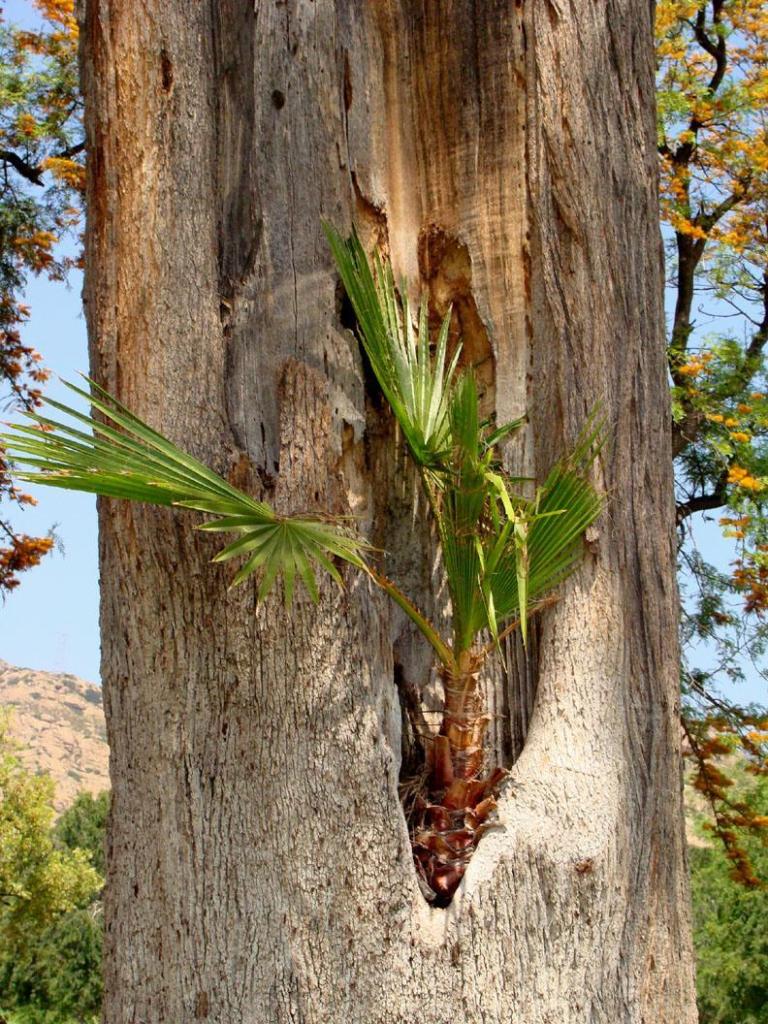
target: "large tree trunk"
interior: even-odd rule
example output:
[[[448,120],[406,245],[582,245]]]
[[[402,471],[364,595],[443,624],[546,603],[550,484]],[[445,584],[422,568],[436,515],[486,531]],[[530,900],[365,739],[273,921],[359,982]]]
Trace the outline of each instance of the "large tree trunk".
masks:
[[[323,508],[360,515],[362,529],[392,551],[387,570],[426,597],[432,568],[409,523],[411,487],[391,453],[391,428],[365,375],[320,229],[321,216],[387,246],[398,269],[430,288],[436,313],[451,301],[489,408],[503,419],[530,410],[531,432],[511,463],[542,475],[600,401],[611,435],[597,473],[610,499],[583,566],[536,628],[535,658],[510,651],[510,680],[487,679],[499,752],[525,744],[500,801],[498,826],[484,838],[450,907],[430,910],[418,887],[398,792],[402,722],[395,677],[428,687],[429,659],[382,596],[350,574],[343,595],[328,585],[317,608],[301,596],[288,616],[277,595],[257,610],[253,585],[227,593],[228,572],[207,562],[214,548],[192,529],[193,515],[101,503],[103,669],[113,789],[107,896],[106,1022],[297,1024],[689,1022],[695,1020],[681,805],[670,457],[655,176],[652,4],[627,0],[442,0],[143,0],[87,0],[82,33],[89,150],[87,310],[95,375],[128,405],[238,483],[288,509]]]

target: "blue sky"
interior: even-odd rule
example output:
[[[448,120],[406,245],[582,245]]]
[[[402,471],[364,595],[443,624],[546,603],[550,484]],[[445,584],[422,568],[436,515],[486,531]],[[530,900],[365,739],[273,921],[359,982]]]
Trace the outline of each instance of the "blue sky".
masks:
[[[94,497],[30,486],[39,503],[34,509],[10,515],[17,530],[42,535],[53,527],[60,545],[35,569],[23,574],[21,585],[8,596],[0,612],[0,658],[17,665],[57,672],[69,672],[97,682],[99,675],[97,528]],[[71,381],[88,368],[85,322],[81,310],[81,274],[72,274],[68,286],[32,278],[25,297],[33,313],[23,332],[25,339],[43,353],[45,365],[55,374]],[[72,404],[69,394],[55,378],[47,388],[47,394]]]

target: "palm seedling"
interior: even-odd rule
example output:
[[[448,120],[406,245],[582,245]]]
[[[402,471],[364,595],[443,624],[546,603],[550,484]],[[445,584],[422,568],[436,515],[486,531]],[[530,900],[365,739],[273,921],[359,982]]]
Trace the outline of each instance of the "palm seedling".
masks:
[[[419,474],[438,539],[450,597],[452,636],[446,637],[372,561],[370,548],[355,535],[348,521],[315,515],[285,516],[245,494],[142,422],[92,381],[89,392],[68,384],[72,391],[90,402],[94,415],[81,413],[49,398],[47,404],[74,420],[74,424],[35,413],[3,438],[19,479],[111,497],[198,510],[210,517],[197,528],[235,535],[214,560],[242,559],[233,586],[259,572],[258,599],[264,600],[280,576],[289,606],[298,576],[316,601],[318,568],[341,583],[337,559],[366,574],[397,603],[433,648],[444,686],[444,707],[439,727],[424,740],[427,756],[422,786],[409,820],[416,868],[427,896],[440,906],[449,903],[494,809],[503,770],[488,766],[484,738],[489,721],[478,682],[484,664],[511,630],[519,628],[525,642],[527,619],[579,562],[584,531],[599,514],[602,502],[586,477],[599,445],[600,428],[588,427],[572,453],[553,467],[543,484],[524,496],[501,466],[500,445],[523,421],[496,426],[481,421],[473,371],[459,368],[460,349],[449,355],[450,310],[443,320],[434,344],[430,341],[427,303],[422,301],[414,322],[404,287],[397,291],[390,266],[377,255],[369,262],[356,234],[346,241],[327,225],[329,245],[357,319],[360,342]]]

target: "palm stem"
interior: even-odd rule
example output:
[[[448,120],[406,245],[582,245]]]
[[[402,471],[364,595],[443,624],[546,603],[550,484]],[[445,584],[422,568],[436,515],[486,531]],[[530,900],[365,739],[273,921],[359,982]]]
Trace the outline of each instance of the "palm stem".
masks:
[[[441,638],[436,628],[415,606],[405,594],[398,588],[394,582],[370,566],[366,566],[365,570],[371,578],[405,613],[417,627],[435,651],[443,666],[448,670],[452,670],[456,667],[453,651]]]
[[[512,621],[499,633],[498,637],[492,640],[481,649],[482,656],[487,656],[500,647],[501,643],[521,626],[521,618],[519,617]],[[551,594],[546,597],[528,609],[527,614],[528,618],[554,605],[559,600],[559,595],[555,594]]]

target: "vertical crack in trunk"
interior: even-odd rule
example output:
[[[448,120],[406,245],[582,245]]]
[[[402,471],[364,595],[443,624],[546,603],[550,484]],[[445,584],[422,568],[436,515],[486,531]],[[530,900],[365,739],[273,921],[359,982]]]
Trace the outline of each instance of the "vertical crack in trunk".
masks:
[[[497,728],[490,751],[486,738],[493,717],[490,707],[503,709],[510,696],[492,693],[504,671],[481,687],[480,676],[486,666],[486,652],[479,647],[463,653],[455,671],[439,670],[444,699],[436,727],[430,729],[420,695],[423,689],[408,680],[402,664],[396,664],[396,681],[409,729],[405,731],[400,791],[411,840],[414,861],[423,894],[434,905],[444,907],[450,903],[496,807],[496,794],[506,772],[498,765],[513,745],[499,743],[498,735],[509,733],[509,727]],[[479,312],[472,285],[472,267],[468,246],[435,223],[421,230],[418,239],[419,282],[428,294],[430,322],[436,328],[451,308],[450,342],[454,351],[461,344],[461,365],[472,369],[476,377],[483,416],[495,416],[495,357],[489,334]],[[355,178],[356,206],[370,239],[388,237],[386,214],[364,197]],[[423,550],[417,556],[424,562],[428,557]],[[419,605],[427,595],[419,594]],[[520,713],[514,716],[520,727]],[[427,582],[434,589],[434,578]]]

